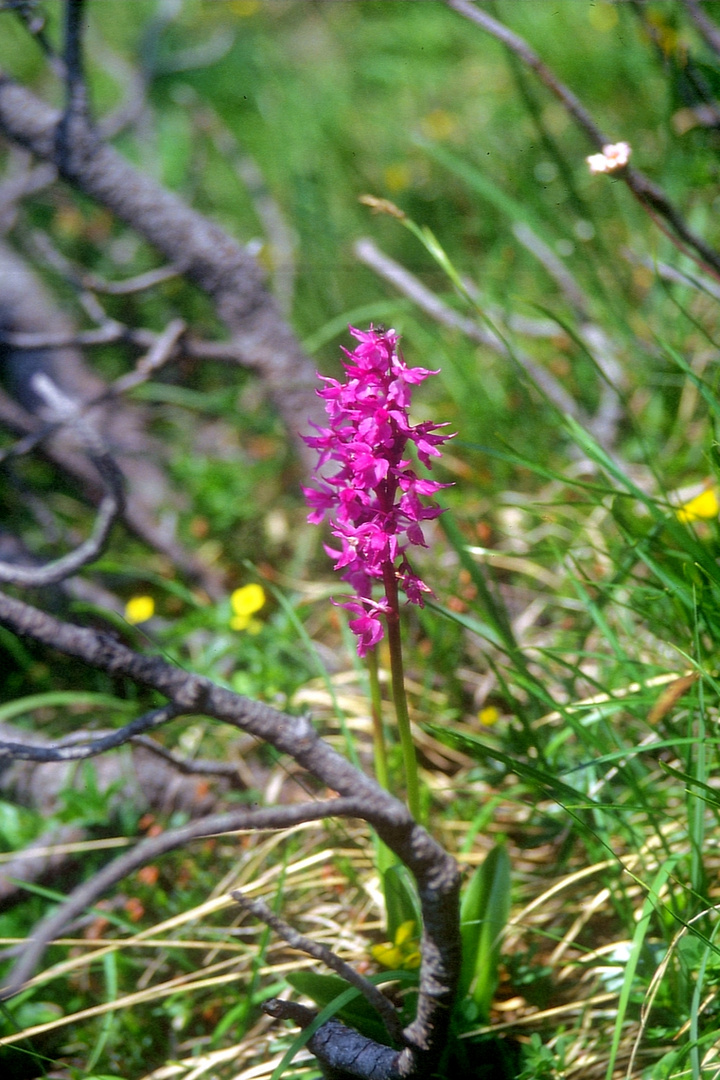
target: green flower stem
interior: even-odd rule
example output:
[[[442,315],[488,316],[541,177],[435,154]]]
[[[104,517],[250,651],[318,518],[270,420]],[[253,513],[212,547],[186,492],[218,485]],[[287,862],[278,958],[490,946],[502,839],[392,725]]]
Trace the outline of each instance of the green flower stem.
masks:
[[[382,714],[382,706],[376,649],[372,648],[366,653],[371,700],[371,711],[373,730],[373,737],[374,759],[376,779],[384,789],[390,790],[386,745]]]
[[[382,787],[389,791],[390,787],[385,734],[382,716],[382,699],[379,678],[377,652],[373,647],[367,652],[366,657],[369,679],[373,733],[374,762],[376,778]],[[383,889],[385,889],[385,874],[388,868],[396,864],[398,860],[394,853],[375,835],[376,865]]]
[[[404,763],[408,808],[416,821],[420,821],[420,804],[419,785],[416,754],[412,736],[404,680],[397,580],[392,562],[387,561],[383,567],[383,581],[389,609],[385,616],[387,626],[391,668],[392,691]]]

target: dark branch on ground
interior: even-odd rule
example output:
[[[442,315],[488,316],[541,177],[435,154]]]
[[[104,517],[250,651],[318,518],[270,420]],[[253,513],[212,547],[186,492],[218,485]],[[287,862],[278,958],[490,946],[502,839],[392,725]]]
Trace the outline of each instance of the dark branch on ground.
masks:
[[[459,909],[459,871],[453,858],[411,817],[406,807],[320,739],[307,717],[290,716],[174,667],[161,657],[140,655],[107,635],[57,619],[10,596],[0,592],[0,625],[104,672],[125,677],[166,697],[170,707],[180,713],[197,713],[234,726],[265,741],[292,758],[339,797],[297,805],[239,810],[202,819],[145,841],[104,868],[39,925],[15,969],[5,993],[15,993],[32,974],[47,944],[80,912],[134,868],[197,837],[240,829],[283,828],[295,823],[322,819],[330,816],[355,817],[365,820],[415,876],[423,917],[418,1003],[415,1020],[402,1032],[404,1049],[391,1052],[336,1022],[322,1026],[312,1039],[312,1049],[329,1074],[362,1077],[430,1077],[446,1044],[460,967]]]
[[[304,952],[328,966],[358,990],[377,1011],[384,1021],[389,1034],[400,1044],[404,1043],[402,1024],[394,1006],[374,984],[362,976],[327,947],[300,933],[275,914],[263,901],[251,899],[245,896],[241,890],[233,890],[231,895],[243,908],[268,925],[294,948]]]

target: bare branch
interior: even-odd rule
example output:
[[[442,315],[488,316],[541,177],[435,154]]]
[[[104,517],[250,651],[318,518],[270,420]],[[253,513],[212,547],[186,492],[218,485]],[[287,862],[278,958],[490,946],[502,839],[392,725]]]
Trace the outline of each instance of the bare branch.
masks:
[[[624,409],[618,391],[627,385],[625,373],[617,357],[616,350],[606,331],[591,319],[589,302],[573,276],[551,248],[540,239],[532,229],[523,223],[513,226],[513,232],[520,243],[538,259],[561,290],[580,321],[579,335],[596,365],[602,377],[600,403],[592,421],[592,431],[600,445],[610,449],[614,444]]]
[[[169,280],[177,278],[182,272],[181,268],[173,266],[163,266],[121,281],[109,281],[93,273],[81,272],[81,279],[86,288],[110,295],[130,295],[152,288]]]
[[[122,511],[124,504],[122,477],[112,458],[106,454],[89,454],[90,458],[107,488],[107,494],[101,501],[91,536],[71,552],[42,566],[29,568],[7,563],[0,563],[0,582],[35,588],[57,583],[71,576],[84,566],[98,558],[106,543],[113,525]]]
[[[141,327],[131,327],[115,319],[107,318],[98,329],[74,332],[0,332],[0,344],[17,350],[56,349],[76,347],[87,348],[119,342],[123,342],[141,349],[154,349],[159,336],[155,331]],[[207,341],[186,332],[179,347],[173,349],[168,359],[183,357],[235,364],[242,362],[242,353],[230,342]]]
[[[124,84],[125,91],[123,99],[110,113],[104,115],[98,122],[98,129],[102,138],[109,141],[115,138],[128,128],[136,125],[143,115],[147,106],[148,74],[143,66],[138,67],[126,61],[118,54],[108,48],[106,44],[94,42],[95,55],[101,62],[106,71]]]
[[[296,930],[276,915],[272,911],[263,901],[250,899],[240,890],[233,890],[230,895],[246,910],[269,926],[294,948],[304,952],[323,963],[357,989],[382,1018],[389,1033],[396,1042],[403,1046],[404,1040],[402,1024],[395,1008],[385,995],[371,982],[356,971],[326,946],[314,941]]]
[[[354,250],[357,257],[414,302],[427,314],[438,322],[452,329],[458,330],[471,340],[492,350],[503,357],[512,357],[556,408],[591,426],[592,422],[588,420],[575,402],[555,378],[525,353],[516,349],[511,352],[501,338],[494,332],[480,325],[476,321],[456,312],[422,284],[413,274],[379,250],[372,239],[362,238],[355,243]]]
[[[151,738],[141,735],[133,735],[131,739],[132,743],[142,747],[169,763],[182,774],[190,776],[196,775],[222,777],[233,781],[237,786],[241,786],[237,766],[231,762],[200,759],[190,759],[177,755]]]
[[[224,596],[224,589],[218,575],[197,560],[170,536],[160,530],[148,511],[139,500],[130,499],[123,509],[123,522],[144,542],[167,555],[178,568],[192,579],[200,582],[210,596]],[[54,440],[42,450],[47,458],[62,469],[80,485],[84,495],[94,502],[101,499],[97,473],[86,456]],[[10,449],[10,453],[25,452],[44,438],[46,433],[39,418],[23,409],[0,389],[0,422],[11,431],[19,435],[30,434],[27,445],[22,443]]]
[[[559,257],[526,223],[522,222],[513,225],[512,231],[516,238],[529,252],[535,256],[555,282],[570,305],[576,312],[586,318],[588,317],[589,306],[587,298],[580,288],[576,280]]]
[[[223,798],[232,789],[244,789],[239,767],[227,761],[213,762],[189,761],[177,756],[145,735],[132,737],[129,753],[107,754],[94,758],[92,771],[97,789],[105,797],[108,820],[112,820],[117,812],[131,808],[138,818],[146,814],[157,815],[165,819],[177,811],[194,820],[223,809]],[[32,809],[44,818],[54,819],[61,804],[63,794],[70,789],[81,790],[87,774],[73,761],[37,761],[26,759],[46,755],[24,754],[22,759],[13,753],[14,761],[0,759],[0,792],[3,798]],[[71,835],[51,829],[21,851],[0,857],[0,908],[12,904],[20,898],[23,882],[62,877],[62,889],[68,892],[69,866],[82,852],[82,840],[90,837],[90,827],[80,827]],[[45,748],[57,745],[36,730],[28,731],[3,722],[0,726],[0,737],[6,747],[10,742],[22,747]],[[81,730],[62,740],[61,746],[91,742],[92,738],[116,733]],[[198,774],[210,783],[197,784]],[[9,953],[0,950],[0,961]]]
[[[83,403],[72,403],[73,407],[71,417],[73,421],[81,419],[99,406],[141,385],[174,357],[178,350],[178,343],[185,331],[186,325],[182,319],[173,319],[159,336],[152,333],[152,343],[147,353],[139,358],[133,370],[125,375],[119,377],[99,394]],[[18,457],[28,453],[46,439],[53,435],[67,423],[67,417],[52,421],[47,421],[38,429],[4,450],[0,451],[0,462],[12,457]],[[0,335],[0,344],[4,343],[2,335]]]
[[[322,411],[315,393],[316,381],[314,366],[301,349],[265,287],[261,271],[252,256],[224,232],[151,179],[139,173],[114,150],[101,142],[89,128],[75,129],[69,160],[60,161],[55,139],[60,114],[0,72],[0,132],[41,159],[56,165],[66,180],[110,210],[159,250],[171,264],[182,267],[186,277],[209,294],[232,336],[232,349],[225,353],[261,374],[291,434],[297,438],[298,453],[309,469],[314,464],[313,455],[298,436],[309,429],[309,420],[322,421]]]
[[[107,391],[96,400],[96,405],[107,399],[119,396],[143,384],[176,354],[176,347],[186,328],[185,322],[179,318],[171,321],[158,337],[146,354],[137,361],[134,370],[118,378],[108,387]]]
[[[44,948],[66,922],[142,861],[207,832],[241,828],[282,827],[294,821],[316,820],[327,815],[357,816],[370,823],[381,839],[414,874],[417,884],[423,921],[418,1001],[415,1020],[404,1030],[405,1047],[397,1056],[398,1075],[430,1075],[445,1045],[460,970],[459,897],[459,871],[453,858],[410,816],[406,806],[357,769],[318,736],[307,718],[286,715],[263,703],[246,699],[203,678],[175,668],[161,657],[140,655],[105,634],[66,623],[0,592],[0,625],[113,675],[124,675],[140,685],[158,692],[180,711],[203,714],[233,725],[285,752],[341,798],[320,804],[272,808],[205,819],[204,826],[195,823],[148,841],[104,870],[43,923],[11,981],[11,990],[28,978]]]
[[[476,7],[468,0],[446,0],[447,5],[474,23],[500,41],[534,71],[545,85],[561,102],[567,111],[585,132],[592,143],[599,150],[612,141],[596,124],[577,96],[561,82],[524,39],[484,11]]]
[[[266,808],[246,808],[210,815],[144,840],[104,867],[88,881],[82,884],[55,910],[35,927],[32,937],[10,975],[8,982],[0,991],[0,999],[13,996],[32,975],[48,945],[70,922],[126,876],[145,864],[196,839],[244,830],[285,829],[301,823],[320,820],[329,816],[362,817],[362,799],[334,799],[318,802]]]
[[[38,9],[38,0],[4,0],[0,10],[11,10],[16,12],[28,31],[35,39],[42,49],[52,71],[58,76],[62,78],[64,74],[64,63],[54,50],[45,32],[46,22],[44,15]]]
[[[314,1033],[307,1042],[308,1047],[318,1058],[324,1067],[324,1074],[328,1080],[347,1080],[352,1077],[363,1077],[369,1080],[400,1080],[413,1074],[400,1066],[396,1052],[385,1046],[380,1045],[351,1029],[335,1018],[331,1018]],[[305,1030],[315,1019],[316,1013],[297,1002],[273,999],[263,1003],[263,1011],[276,1018],[290,1020]]]
[[[683,285],[705,293],[720,302],[720,284],[708,278],[698,278],[668,264],[654,260],[648,257],[642,257],[628,248],[622,252],[624,258],[634,265],[642,266],[656,273],[661,279]]]
[[[73,733],[55,745],[42,745],[0,741],[0,760],[9,759],[49,762],[84,760],[118,747],[130,741],[133,737],[157,728],[182,715],[172,704],[142,715],[121,728],[92,738],[77,746],[78,740],[88,740],[88,732]],[[158,744],[153,744],[152,749],[156,748]]]
[[[467,0],[445,0],[448,6],[473,22],[505,45],[536,73],[543,83],[561,102],[569,114],[585,132],[593,146],[599,151],[612,142],[597,126],[578,98],[556,76],[524,39]],[[658,215],[668,223],[671,230],[668,235],[711,273],[720,278],[720,254],[689,228],[682,215],[666,196],[662,189],[637,169],[628,165],[614,171],[613,175],[623,180],[659,227],[663,228],[662,222],[658,221]]]
[[[64,51],[65,69],[66,103],[64,113],[56,128],[55,143],[59,171],[64,172],[71,161],[74,142],[78,131],[89,132],[89,107],[83,60],[82,39],[84,27],[85,0],[65,0],[65,47]]]
[[[0,390],[0,422],[15,435],[31,437],[6,451],[10,454],[26,453],[44,439],[41,452],[79,485],[83,497],[98,504],[105,492],[94,467],[68,436],[64,426],[56,427],[54,433],[37,412],[42,402],[32,384],[33,373],[47,373],[81,409],[82,403],[103,394],[108,386],[85,365],[77,349],[52,347],[49,353],[35,342],[27,354],[20,354],[15,347],[3,341],[37,328],[52,340],[71,341],[74,334],[65,315],[52,302],[25,262],[7,245],[0,242],[0,329],[5,331],[0,344],[4,381],[17,400]],[[158,504],[177,505],[181,496],[168,482],[164,471],[155,462],[162,448],[146,434],[144,409],[121,401],[112,407],[100,406],[101,416],[95,419],[128,483],[128,497],[122,513],[124,524],[146,543],[165,554],[183,573],[201,584],[210,597],[224,594],[220,575],[187,550],[157,522]],[[157,348],[158,334],[139,332],[136,344],[145,341],[145,348]],[[178,340],[172,351],[187,356],[185,344]]]
[[[84,275],[55,245],[48,234],[40,230],[34,230],[31,235],[31,247],[40,260],[56,270],[71,286],[75,290],[79,304],[93,323],[103,326],[112,321],[108,317],[102,305],[93,291],[87,288],[84,281]]]
[[[108,319],[98,329],[76,332],[71,331],[25,332],[0,332],[0,345],[20,350],[59,349],[75,347],[87,347],[100,346],[120,341],[126,341],[136,345],[146,334],[151,335],[150,331],[129,331],[128,327],[114,320]]]
[[[0,235],[6,234],[14,226],[18,210],[18,205],[23,198],[36,193],[48,187],[57,180],[57,171],[54,165],[45,163],[38,165],[33,164],[31,157],[18,149],[16,154],[22,154],[26,160],[0,183]]]

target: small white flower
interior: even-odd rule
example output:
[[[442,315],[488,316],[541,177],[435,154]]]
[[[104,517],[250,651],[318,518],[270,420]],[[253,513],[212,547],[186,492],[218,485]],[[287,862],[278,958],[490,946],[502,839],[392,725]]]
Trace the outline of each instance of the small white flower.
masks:
[[[628,163],[632,151],[630,145],[624,141],[614,144],[608,144],[603,147],[602,153],[591,155],[585,158],[592,174],[612,172],[624,166]]]

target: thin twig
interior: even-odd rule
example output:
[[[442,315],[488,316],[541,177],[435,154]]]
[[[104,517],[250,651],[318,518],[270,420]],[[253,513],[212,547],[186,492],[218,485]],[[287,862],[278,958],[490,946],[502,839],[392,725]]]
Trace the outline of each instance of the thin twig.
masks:
[[[143,349],[152,349],[157,342],[158,334],[150,329],[133,327],[113,319],[107,319],[98,329],[75,332],[0,332],[0,344],[19,350],[56,349],[74,347],[86,348],[121,342]],[[175,350],[175,355],[180,355],[193,359],[209,360],[229,364],[244,363],[244,353],[230,342],[210,341],[189,334],[183,337],[182,347]]]
[[[616,441],[617,431],[623,415],[623,405],[618,391],[626,386],[627,378],[617,356],[615,347],[604,328],[591,320],[589,300],[565,265],[551,248],[526,224],[518,223],[513,228],[514,235],[525,248],[538,259],[556,283],[575,312],[580,324],[578,334],[596,365],[601,376],[601,393],[600,402],[592,421],[592,431],[598,442],[608,450]]]
[[[152,332],[139,330],[132,331],[125,325],[109,318],[101,327],[92,330],[76,332],[0,332],[0,344],[17,350],[57,349],[73,347],[87,347],[100,346],[126,340],[133,345],[142,341],[144,346],[147,339],[141,336]]]
[[[182,274],[182,268],[178,266],[163,266],[120,281],[109,281],[93,273],[87,272],[81,272],[81,279],[84,285],[92,291],[104,293],[110,295],[130,295],[152,288],[169,280],[175,279]]]
[[[691,287],[700,292],[704,292],[715,299],[720,301],[720,285],[712,279],[694,276],[666,263],[641,256],[629,249],[624,249],[621,254],[632,264],[644,267],[655,272],[663,280]]]
[[[486,31],[510,49],[529,67],[534,71],[545,85],[561,102],[567,111],[585,132],[592,143],[599,150],[612,141],[596,124],[577,96],[556,77],[554,73],[524,39],[484,11],[476,7],[468,0],[446,0],[447,5]]]
[[[593,146],[599,151],[613,141],[602,132],[575,94],[563,84],[524,39],[485,12],[476,7],[468,0],[444,0],[448,6],[473,22],[513,51],[523,62],[535,72],[544,84],[561,102],[569,114],[585,132]],[[707,271],[720,277],[720,254],[689,228],[682,215],[670,201],[661,188],[632,165],[614,170],[613,175],[625,182],[641,204],[658,225],[657,214],[670,225],[672,239],[679,241],[695,260],[700,262]]]
[[[84,68],[82,39],[84,27],[85,0],[65,0],[65,44],[64,51],[66,100],[64,113],[57,127],[55,137],[58,166],[61,172],[68,167],[73,155],[76,132],[80,130],[87,131],[89,124],[89,107]]]
[[[420,309],[441,324],[461,332],[471,340],[493,350],[498,355],[509,358],[511,355],[552,404],[560,411],[568,414],[585,423],[590,423],[575,402],[554,377],[523,352],[513,348],[512,354],[499,335],[452,309],[423,284],[409,271],[383,253],[371,239],[363,238],[355,242],[354,251],[358,258],[415,303]]]
[[[357,989],[382,1018],[389,1033],[400,1046],[404,1044],[403,1026],[395,1008],[385,995],[372,983],[339,957],[328,947],[315,941],[300,933],[276,915],[272,911],[263,901],[250,899],[240,890],[233,890],[230,895],[246,910],[268,925],[286,941],[291,947],[304,952],[323,963]]]
[[[209,595],[217,598],[226,593],[219,576],[189,553],[164,530],[159,529],[153,516],[140,501],[131,498],[123,510],[123,521],[141,540],[165,555],[194,580],[200,582]],[[40,418],[20,407],[9,395],[0,389],[0,423],[22,439],[0,456],[0,462],[6,456],[27,452],[27,448],[38,444],[46,436]],[[83,493],[94,502],[101,500],[102,491],[99,487],[96,471],[85,455],[78,452],[64,442],[53,440],[41,450],[48,459],[72,477],[75,482],[80,484]],[[27,445],[23,440],[25,436],[29,436]]]
[[[95,60],[101,62],[106,71],[118,81],[122,80],[125,85],[125,92],[122,100],[98,121],[98,132],[104,140],[110,141],[127,129],[137,124],[146,110],[149,84],[148,73],[144,70],[135,66],[107,47],[106,43],[93,42]]]
[[[36,165],[28,155],[23,154],[24,160],[19,168],[12,172],[0,185],[0,235],[7,234],[16,222],[19,202],[27,196],[39,193],[57,180],[57,170],[54,165],[44,163]]]
[[[178,353],[178,341],[184,333],[186,325],[182,319],[175,319],[158,335],[152,335],[153,341],[147,353],[139,358],[133,370],[125,375],[121,376],[92,399],[81,403],[75,403],[70,419],[75,422],[95,408],[114,399],[144,383]],[[22,456],[30,452],[43,441],[55,434],[68,422],[66,418],[46,422],[39,428],[0,452],[0,462],[12,457]]]
[[[98,404],[111,398],[119,396],[143,384],[175,355],[177,351],[177,345],[186,328],[184,320],[177,318],[172,320],[157,338],[153,345],[144,356],[137,361],[134,370],[118,378],[110,384],[106,391],[95,400],[94,404]]]
[[[46,21],[44,14],[37,10],[37,4],[31,0],[4,0],[0,11],[14,11],[24,24],[26,29],[39,44],[51,69],[56,76],[62,79],[65,73],[65,63],[56,53],[45,31]]]
[[[698,0],[682,0],[690,18],[702,36],[706,43],[715,54],[720,58],[720,28],[712,21],[701,7]]]
[[[65,255],[60,252],[47,234],[39,230],[35,230],[31,236],[31,245],[40,258],[58,272],[72,287],[76,292],[79,303],[91,321],[99,326],[103,326],[110,321],[105,310],[93,291],[87,288],[83,280],[84,276]]]
[[[140,746],[173,765],[181,774],[223,777],[232,780],[236,786],[240,786],[240,778],[237,766],[231,762],[202,759],[189,759],[176,754],[151,738],[144,735],[134,735],[131,740],[133,744]]]
[[[0,761],[7,759],[47,762],[85,760],[125,744],[135,737],[150,730],[154,730],[183,714],[175,705],[167,705],[162,708],[146,713],[117,730],[88,739],[88,732],[77,732],[61,740],[55,745],[37,745],[0,740]],[[79,746],[77,740],[85,740]]]
[[[588,318],[589,306],[588,299],[571,273],[556,253],[524,222],[519,222],[513,225],[512,230],[516,238],[543,266],[549,275],[555,282],[574,311],[584,318]]]
[[[363,817],[362,799],[347,798],[277,807],[257,808],[243,808],[211,815],[144,840],[106,866],[74,891],[47,917],[34,928],[32,936],[0,993],[0,998],[13,996],[31,976],[48,945],[73,919],[95,903],[105,892],[139,867],[196,839],[244,830],[275,830],[286,829],[302,823],[320,820],[332,816]]]
[[[91,736],[85,731],[75,732],[59,741],[56,745],[0,740],[0,762],[4,759],[33,761],[45,763],[88,759],[131,742],[147,750],[171,764],[184,775],[211,775],[238,780],[238,772],[236,766],[229,762],[198,759],[191,760],[177,755],[146,735],[147,731],[154,730],[183,715],[175,706],[169,705],[144,714],[116,730]]]
[[[71,576],[84,566],[98,558],[106,543],[113,525],[123,510],[124,502],[122,475],[108,453],[88,453],[89,457],[106,487],[107,493],[101,501],[91,535],[75,549],[67,554],[42,566],[29,568],[0,562],[0,582],[36,588],[59,582]]]

